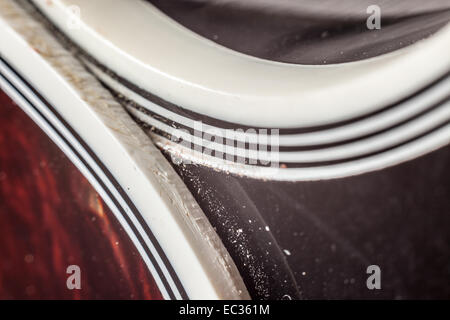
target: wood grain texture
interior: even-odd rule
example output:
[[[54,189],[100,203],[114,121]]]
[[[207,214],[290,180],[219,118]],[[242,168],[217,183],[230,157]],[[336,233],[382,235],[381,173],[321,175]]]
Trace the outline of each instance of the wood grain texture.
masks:
[[[90,184],[51,140],[4,93],[0,92],[0,299],[163,299],[143,260],[119,223]],[[68,290],[66,284],[67,277],[66,268],[71,264],[78,265],[81,269],[81,290]]]

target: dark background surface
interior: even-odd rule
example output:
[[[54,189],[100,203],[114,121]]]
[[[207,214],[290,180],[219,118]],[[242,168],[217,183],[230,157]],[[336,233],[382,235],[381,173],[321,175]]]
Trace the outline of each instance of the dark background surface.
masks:
[[[231,49],[260,58],[284,62],[303,64],[324,64],[339,63],[366,59],[399,49],[428,37],[450,21],[450,0],[320,0],[170,0],[148,0],[162,11],[181,24],[202,36]],[[365,24],[369,15],[366,8],[371,5],[378,5],[381,10],[381,30],[369,30]]]
[[[448,146],[423,157],[383,170],[347,178],[312,182],[280,182],[256,180],[224,173],[193,164],[176,166],[177,170],[198,201],[221,237],[240,270],[253,297],[282,299],[287,297],[309,299],[427,299],[431,298],[450,299],[450,147]],[[381,268],[381,290],[367,290],[367,266],[374,264]],[[282,251],[288,249],[290,256]]]

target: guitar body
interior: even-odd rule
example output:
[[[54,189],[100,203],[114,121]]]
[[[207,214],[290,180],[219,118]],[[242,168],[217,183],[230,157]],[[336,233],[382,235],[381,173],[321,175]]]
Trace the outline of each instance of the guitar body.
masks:
[[[346,0],[338,9],[301,1],[263,5],[263,1],[174,1],[0,0],[0,253],[0,299],[259,299],[448,299],[450,295],[450,87],[450,8],[445,1],[432,1],[422,8],[400,0],[393,5],[381,5],[381,29],[376,29],[377,7],[363,1]]]

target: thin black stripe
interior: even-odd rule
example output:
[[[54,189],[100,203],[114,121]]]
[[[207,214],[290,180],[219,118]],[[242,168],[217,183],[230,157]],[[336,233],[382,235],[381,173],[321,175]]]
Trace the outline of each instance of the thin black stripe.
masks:
[[[431,83],[416,91],[408,96],[401,99],[394,103],[363,115],[340,121],[324,125],[293,128],[281,128],[267,127],[267,128],[243,125],[221,120],[189,110],[165,100],[137,86],[131,82],[112,71],[98,61],[86,51],[75,43],[44,15],[39,8],[32,4],[37,14],[46,27],[56,35],[61,40],[63,45],[71,51],[76,51],[74,54],[78,55],[92,63],[109,76],[131,90],[163,108],[190,119],[194,121],[201,121],[209,125],[225,129],[233,129],[238,128],[245,129],[280,129],[279,135],[286,135],[315,132],[339,127],[366,119],[385,112],[422,94],[450,76],[450,71],[447,71]]]
[[[450,120],[447,119],[446,121],[419,135],[404,141],[398,144],[382,149],[358,156],[342,159],[330,161],[317,162],[311,163],[295,163],[293,164],[285,163],[287,168],[293,168],[312,167],[333,165],[362,159],[384,153],[400,147],[415,141],[432,133],[444,127],[449,124],[450,124]]]
[[[325,166],[339,164],[362,159],[368,157],[384,153],[412,142],[421,138],[433,132],[438,130],[447,125],[450,124],[450,120],[444,118],[444,122],[423,133],[419,134],[419,135],[392,146],[357,156],[335,160],[310,162],[299,162],[293,163],[280,161],[279,163],[286,165],[287,168],[303,168]],[[210,149],[191,142],[191,148],[198,148],[200,154],[207,154],[217,159],[224,160],[227,154],[226,152],[222,152],[222,157],[219,156],[221,152]],[[239,160],[244,160],[244,164],[253,165],[260,167],[270,167],[274,163],[262,164],[258,158],[256,164],[250,164],[249,158],[245,158],[239,157]],[[157,129],[151,130],[169,140],[165,134]],[[238,162],[238,158],[235,154],[232,161],[230,162]],[[180,140],[174,143],[180,144],[183,140]]]
[[[148,226],[145,222],[135,206],[110,172],[94,153],[81,138],[43,97],[26,82],[23,77],[19,74],[5,61],[0,57],[1,61],[36,95],[71,133],[74,137],[102,170],[130,208],[137,220],[138,220],[151,241],[169,272],[183,299],[188,299],[187,295],[179,280],[169,262]],[[49,127],[51,127],[73,152],[76,156],[85,166],[101,186],[120,211],[144,249],[162,281],[171,299],[175,299],[174,294],[154,257],[134,225],[120,204],[96,173],[64,136],[51,123],[39,110],[36,106],[23,95],[17,87],[6,78],[6,76],[0,73],[0,76],[14,88],[33,108],[45,121]]]
[[[200,121],[209,125],[224,129],[234,129],[239,128],[244,130],[253,129],[257,130],[264,129],[279,129],[279,135],[291,135],[296,134],[317,132],[337,128],[361,121],[383,113],[405,103],[410,100],[421,95],[449,77],[450,72],[448,72],[430,84],[419,90],[409,96],[389,105],[374,111],[347,120],[339,121],[325,125],[313,126],[308,126],[293,128],[282,128],[268,127],[250,126],[217,119],[212,117],[189,110],[169,102],[149,92],[142,89],[109,69],[76,45],[72,44],[79,49],[79,54],[97,67],[113,79],[132,91],[157,105],[193,121]],[[173,120],[168,120],[170,124]]]
[[[341,140],[337,142],[303,146],[279,146],[278,148],[279,152],[287,152],[306,151],[317,150],[344,145],[362,140],[367,139],[404,125],[439,108],[444,102],[448,100],[450,96],[450,92],[446,96],[422,111],[385,128],[357,137],[348,139]],[[122,101],[122,103],[146,115],[164,123],[176,129],[187,130],[191,136],[194,136],[194,129],[167,119],[133,102],[127,98],[120,96],[112,89],[105,85],[110,90],[114,93],[116,98]],[[234,139],[230,139],[234,147],[238,147],[238,143],[241,143],[240,148],[245,149],[250,149],[250,143],[246,141],[242,144],[242,142]],[[172,135],[160,128],[155,128],[154,132],[170,139]],[[142,126],[151,127],[153,126],[141,120],[130,112],[130,115]],[[257,143],[259,147],[265,150],[271,150],[271,145],[261,143]],[[216,141],[215,137],[219,138],[219,142],[221,137],[216,135],[212,135]],[[270,135],[270,130],[266,130],[269,137]],[[212,138],[204,142],[212,141],[214,139]]]
[[[171,299],[174,299],[175,297],[172,291],[168,285],[167,281],[161,271],[154,258],[151,254],[144,241],[137,231],[135,226],[132,223],[130,219],[126,214],[124,210],[92,168],[90,166],[72,146],[62,135],[36,107],[20,92],[18,88],[16,88],[0,71],[0,77],[6,81],[22,98],[26,100],[29,105],[36,111],[45,122],[59,137],[71,150],[75,155],[80,162],[88,169],[90,173],[96,180],[100,184],[102,188],[108,195],[108,196],[113,202],[129,225],[133,232],[144,249],[152,264],[157,271],[158,275],[161,279]]]

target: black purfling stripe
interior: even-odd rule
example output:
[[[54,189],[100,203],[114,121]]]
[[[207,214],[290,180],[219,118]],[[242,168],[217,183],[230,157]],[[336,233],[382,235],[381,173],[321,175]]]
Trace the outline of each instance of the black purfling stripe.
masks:
[[[339,164],[358,160],[387,152],[412,142],[421,138],[435,131],[440,129],[449,124],[450,124],[450,120],[446,119],[444,122],[421,134],[397,144],[392,146],[358,156],[329,161],[307,162],[300,162],[292,163],[280,161],[278,163],[286,166],[286,168],[304,168],[326,166]],[[214,154],[214,150],[212,150],[206,147],[201,147],[197,144],[191,143],[192,147],[202,149],[201,153],[206,153],[207,150],[209,155],[218,159],[223,160],[227,153],[223,152],[223,157]],[[249,159],[245,157],[244,164],[259,167],[270,167],[275,163],[271,162],[267,164],[261,164],[259,159],[256,159],[258,164],[250,164]],[[164,133],[157,129],[151,131],[165,138],[171,140]],[[237,157],[238,156],[234,155],[233,161],[237,161]],[[174,143],[178,144],[182,141]],[[221,152],[215,151],[219,154]],[[243,159],[240,156],[239,159]]]
[[[138,213],[136,217],[146,232],[159,254],[164,264],[165,264],[183,299],[188,299],[187,294],[179,279],[168,260],[162,249],[146,223],[124,191],[117,182],[112,175],[110,175],[111,181],[114,185],[119,187],[119,192],[132,210],[134,210]],[[31,14],[47,27],[53,28],[52,24],[31,1],[27,1],[28,7],[24,8],[28,14]],[[86,150],[102,169],[105,169],[102,162],[98,158],[90,149],[73,129],[69,125],[68,128],[71,132],[79,141],[82,146],[86,148]],[[16,75],[34,91],[41,100],[45,101],[40,94],[33,89],[33,87],[28,85],[27,81],[16,72],[12,70]],[[67,122],[53,109],[51,105],[48,105],[58,119],[64,124]],[[53,29],[60,38],[66,38],[63,34],[56,29]],[[0,59],[11,69],[11,67],[0,55]]]
[[[325,148],[335,147],[359,141],[365,139],[370,138],[401,126],[431,112],[441,106],[444,102],[448,100],[450,96],[450,91],[449,94],[437,102],[431,105],[426,109],[395,124],[374,132],[357,137],[343,140],[337,142],[306,146],[279,146],[278,148],[279,152],[289,152],[302,151],[319,150]],[[125,97],[121,96],[111,88],[105,84],[102,84],[115,95],[115,97],[124,104],[154,119],[174,128],[188,131],[194,137],[194,129],[162,117],[158,114],[143,107]],[[140,125],[145,124],[150,127],[154,127],[150,124],[148,124],[138,118],[134,115],[130,113],[132,117],[140,123]],[[257,143],[262,149],[271,151],[271,145]],[[164,136],[171,137],[171,134],[159,128],[154,132],[165,132]],[[250,142],[245,142],[242,149],[250,149]],[[238,144],[238,140],[232,139],[233,145],[236,148]],[[218,137],[220,136],[214,135],[212,137]],[[269,131],[267,136],[270,136]]]
[[[113,201],[116,207],[120,210],[122,215],[127,222],[129,224],[138,240],[144,249],[151,262],[157,270],[158,275],[161,279],[168,290],[171,299],[174,299],[174,296],[165,278],[156,262],[150,252],[145,243],[130,220],[128,216],[124,213],[123,209],[114,197],[109,190],[99,178],[95,172],[84,160],[79,154],[59,132],[39,110],[6,78],[7,77],[0,72],[0,77],[6,81],[22,98],[26,100],[29,105],[34,109],[45,122],[64,142],[72,151],[80,162],[86,167],[96,180],[101,186],[103,190],[107,193],[109,198]]]
[[[104,172],[116,189],[130,208],[137,219],[145,231],[161,258],[172,277],[174,282],[179,290],[183,299],[188,299],[187,295],[179,280],[154,236],[134,205],[110,172],[81,138],[43,97],[30,86],[18,73],[13,70],[9,64],[0,57],[0,60],[31,90],[36,94],[36,95],[62,123],[66,127]],[[122,214],[130,226],[143,247],[161,279],[166,287],[171,298],[174,299],[175,297],[165,277],[150,251],[134,225],[121,206],[95,172],[89,165],[70,144],[63,136],[49,121],[4,75],[0,74],[40,115],[68,146],[102,186],[105,191],[114,202],[117,207],[121,208]]]
[[[57,37],[62,41],[64,45],[72,50],[76,50],[75,54],[79,55],[95,65],[101,70],[114,79],[133,91],[154,103],[171,111],[195,121],[201,121],[210,125],[225,129],[233,129],[237,128],[246,129],[280,129],[280,135],[303,133],[320,131],[335,128],[357,122],[362,120],[384,112],[420,95],[448,77],[450,76],[450,71],[439,77],[430,84],[418,90],[412,94],[378,110],[356,117],[350,119],[324,125],[295,128],[277,128],[271,127],[267,128],[259,127],[252,127],[234,123],[218,119],[189,110],[165,100],[149,92],[142,89],[114,72],[98,61],[86,51],[68,37],[33,4],[31,4],[35,11],[34,14],[38,15],[47,28],[54,32]]]
[[[280,135],[288,135],[315,132],[336,128],[360,121],[388,111],[422,94],[430,89],[450,76],[450,72],[448,72],[430,84],[419,90],[409,96],[378,110],[356,117],[344,121],[340,121],[325,125],[300,127],[298,128],[285,128],[265,127],[251,126],[240,124],[218,119],[189,110],[165,100],[149,92],[142,89],[114,72],[99,62],[81,48],[69,40],[72,45],[77,47],[79,54],[113,79],[148,100],[168,110],[193,121],[201,121],[209,125],[225,129],[234,129],[238,128],[246,130],[247,129],[279,129]]]
[[[389,147],[376,151],[359,156],[354,157],[350,158],[331,161],[318,162],[312,163],[297,163],[293,164],[285,163],[287,168],[299,168],[311,166],[312,167],[333,165],[363,159],[369,157],[387,152],[410,143],[415,141],[440,129],[449,124],[450,124],[450,120],[447,119],[446,121],[421,134],[396,145]]]

